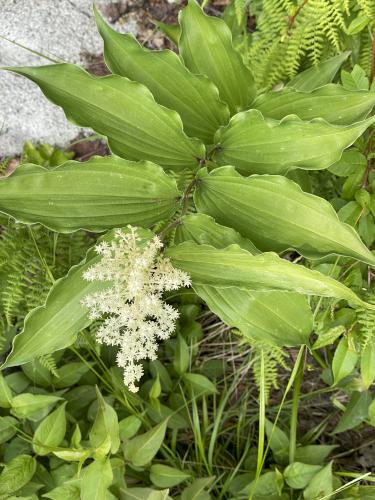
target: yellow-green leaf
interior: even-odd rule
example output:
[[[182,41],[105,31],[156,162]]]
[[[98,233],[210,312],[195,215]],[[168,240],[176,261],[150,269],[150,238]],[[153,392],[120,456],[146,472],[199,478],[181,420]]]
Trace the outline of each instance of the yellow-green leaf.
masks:
[[[339,282],[318,272],[280,258],[277,254],[269,252],[254,256],[237,245],[232,245],[224,249],[217,249],[208,245],[200,245],[190,242],[186,242],[166,249],[165,255],[171,258],[174,265],[188,273],[192,280],[193,285],[208,285],[220,288],[237,287],[247,290],[267,291],[272,290],[282,290],[310,295],[315,295],[343,299],[355,304],[361,304],[373,309],[375,306],[365,303],[351,290]]]
[[[308,258],[320,258],[328,254],[335,254],[349,256],[375,266],[375,258],[358,236],[354,228],[340,221],[335,211],[329,202],[317,196],[303,192],[297,183],[282,176],[256,175],[247,178],[243,177],[232,167],[220,167],[209,174],[203,168],[200,172],[194,199],[198,210],[214,217],[217,222],[233,228],[252,241],[259,248],[263,250],[282,251],[292,247]]]
[[[104,42],[104,53],[106,64],[112,72],[143,84],[151,91],[156,101],[160,104],[178,112],[182,120],[185,132],[190,136],[198,137],[207,144],[212,144],[214,135],[217,129],[229,121],[229,109],[219,98],[218,89],[208,78],[190,73],[175,53],[169,50],[150,50],[141,46],[133,35],[117,33],[102,19],[97,10],[95,10],[98,28]]]
[[[70,232],[81,228],[97,232],[129,224],[148,227],[161,220],[169,218],[177,208],[178,192],[176,182],[157,165],[147,162],[135,163],[114,156],[110,157],[95,157],[86,162],[69,161],[54,169],[47,169],[40,166],[28,164],[21,166],[10,176],[0,180],[0,211],[5,213],[24,223],[41,223],[51,229],[61,232]]]
[[[98,133],[106,136],[111,150],[116,154],[130,160],[149,160],[169,169],[182,170],[188,168],[197,169],[200,159],[204,157],[205,149],[203,143],[197,139],[188,138],[183,132],[181,119],[177,113],[157,104],[149,90],[145,86],[117,75],[98,77],[92,76],[81,68],[71,64],[56,64],[37,67],[16,67],[7,69],[24,76],[37,83],[48,99],[64,109],[67,118],[80,126],[91,127]]]
[[[232,287],[223,289],[211,286],[195,285],[194,288],[196,292],[205,302],[209,308],[227,324],[238,329],[246,340],[258,339],[280,346],[306,344],[312,329],[312,313],[305,297],[299,294],[281,291],[260,292]],[[219,225],[210,217],[204,214],[195,214],[184,217],[176,232],[175,242],[191,241],[201,244],[208,244],[218,248],[224,248],[234,243],[254,255],[259,253],[255,246],[248,240],[231,228]]]
[[[124,445],[124,458],[136,467],[142,467],[149,463],[159,450],[163,442],[165,435],[167,425],[167,421],[165,420],[149,431],[133,438]]]
[[[255,173],[284,174],[295,168],[301,168],[307,170],[314,170],[325,169],[340,159],[343,150],[352,144],[375,121],[375,117],[347,126],[333,125],[319,118],[307,122],[303,121],[295,115],[290,115],[279,121],[264,117],[260,111],[254,109],[239,113],[232,118],[228,126],[219,129],[215,137],[216,147],[213,157],[216,162],[221,165],[233,165],[246,176]]]
[[[33,436],[33,450],[39,455],[47,455],[53,451],[53,449],[60,445],[65,435],[66,429],[65,402],[62,405],[50,414],[40,423]]]
[[[255,94],[255,88],[253,76],[249,69],[245,66],[240,56],[232,46],[232,36],[229,28],[223,20],[216,17],[207,16],[195,0],[189,0],[188,5],[181,11],[179,19],[181,30],[181,35],[179,41],[180,54],[187,68],[193,73],[205,75],[218,87],[221,99],[227,103],[232,114],[248,107],[254,98]]]
[[[253,107],[259,110],[264,116],[278,120],[283,118],[288,115],[295,114],[300,118],[307,121],[319,117],[324,119],[331,123],[342,125],[347,125],[363,119],[367,116],[375,104],[375,92],[361,91],[350,91],[339,85],[334,84],[330,84],[309,92],[303,92],[290,88],[286,88],[280,91],[270,92],[261,96],[253,103]]]

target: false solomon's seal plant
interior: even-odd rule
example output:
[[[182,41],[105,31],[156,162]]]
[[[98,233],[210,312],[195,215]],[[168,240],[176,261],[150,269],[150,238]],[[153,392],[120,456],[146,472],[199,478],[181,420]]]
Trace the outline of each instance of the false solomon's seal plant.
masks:
[[[68,119],[81,126],[90,127],[107,138],[112,155],[93,158],[83,163],[68,161],[53,170],[26,163],[0,183],[0,210],[24,224],[40,223],[56,232],[67,233],[82,229],[103,234],[95,248],[89,250],[85,260],[52,286],[45,305],[34,310],[26,317],[23,331],[16,336],[3,368],[24,364],[37,357],[72,345],[79,332],[100,316],[105,318],[97,333],[98,341],[119,346],[118,362],[125,370],[125,381],[133,391],[142,371],[139,360],[156,355],[156,340],[170,336],[177,312],[161,298],[163,292],[188,285],[227,324],[238,329],[245,338],[257,339],[279,346],[308,344],[313,325],[309,295],[348,301],[349,305],[373,308],[342,283],[303,264],[284,259],[278,254],[293,249],[306,259],[321,259],[333,254],[375,266],[375,258],[352,227],[340,221],[330,203],[302,189],[305,171],[327,169],[375,122],[370,114],[375,102],[375,94],[367,91],[351,91],[331,82],[333,71],[312,78],[308,71],[283,90],[264,94],[255,88],[253,75],[232,45],[231,32],[223,20],[207,16],[194,0],[180,13],[178,52],[145,50],[131,35],[114,32],[95,11],[98,27],[104,42],[105,61],[113,75],[97,78],[74,64],[6,68],[35,82],[50,101],[63,108]]]

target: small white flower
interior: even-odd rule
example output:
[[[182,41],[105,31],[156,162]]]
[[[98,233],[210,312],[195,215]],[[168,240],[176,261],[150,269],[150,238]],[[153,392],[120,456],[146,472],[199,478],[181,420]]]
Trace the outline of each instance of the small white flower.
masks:
[[[96,337],[98,342],[113,346],[118,346],[117,364],[124,369],[124,382],[132,392],[138,391],[136,384],[143,374],[143,367],[138,363],[144,359],[156,359],[158,340],[167,339],[173,333],[178,315],[178,311],[162,299],[163,292],[190,286],[190,278],[186,273],[173,267],[170,260],[161,256],[160,251],[163,245],[159,237],[155,236],[142,248],[136,228],[128,226],[128,233],[121,230],[116,231],[115,237],[110,243],[102,242],[94,248],[101,257],[100,261],[85,272],[83,276],[88,281],[111,281],[110,286],[106,290],[87,295],[81,303],[90,310],[90,319],[105,318],[97,332]]]

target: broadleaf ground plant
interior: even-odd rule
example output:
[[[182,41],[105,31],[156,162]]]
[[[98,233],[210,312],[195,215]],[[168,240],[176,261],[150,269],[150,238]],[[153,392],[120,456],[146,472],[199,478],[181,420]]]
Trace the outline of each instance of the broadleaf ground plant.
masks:
[[[3,364],[0,379],[0,439],[4,468],[0,475],[0,498],[145,499],[273,499],[374,498],[373,476],[345,469],[329,458],[337,446],[321,438],[328,427],[333,437],[364,424],[375,425],[375,409],[370,389],[375,379],[375,297],[372,287],[375,254],[370,250],[375,238],[372,158],[375,94],[371,89],[374,73],[356,65],[351,70],[347,52],[324,59],[312,54],[313,67],[297,73],[284,69],[265,80],[255,56],[253,64],[230,23],[229,8],[241,20],[239,1],[231,3],[222,19],[207,15],[195,0],[190,0],[180,13],[178,30],[173,30],[178,51],[153,51],[141,46],[132,35],[116,33],[94,8],[98,28],[104,44],[104,56],[111,75],[97,78],[74,64],[3,68],[34,81],[49,100],[63,109],[68,119],[107,138],[110,155],[79,162],[58,148],[26,144],[21,166],[0,181],[0,208],[4,221],[0,253]],[[327,414],[302,433],[297,426],[301,399],[308,369],[318,374],[315,395],[332,394],[334,428]],[[287,380],[274,405],[270,403],[280,367]],[[372,27],[365,1],[357,13],[357,23]],[[261,12],[257,36],[261,38],[268,7]],[[219,338],[223,349],[222,355],[208,355]],[[287,75],[294,77],[275,88],[269,86]],[[249,384],[251,368],[257,389]],[[354,19],[350,29],[356,35]]]

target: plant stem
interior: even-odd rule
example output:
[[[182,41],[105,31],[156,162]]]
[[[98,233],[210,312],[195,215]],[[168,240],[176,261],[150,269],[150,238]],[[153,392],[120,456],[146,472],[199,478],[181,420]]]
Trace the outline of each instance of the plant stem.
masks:
[[[291,411],[290,428],[289,459],[290,464],[294,462],[296,449],[297,437],[298,415],[299,403],[300,391],[303,375],[305,361],[305,357],[301,357],[299,360],[298,368],[293,390],[292,409]]]
[[[262,471],[264,462],[264,455],[265,433],[265,423],[266,415],[265,417],[266,397],[265,374],[265,370],[264,353],[262,348],[261,353],[260,380],[259,393],[259,420],[258,443],[257,466],[255,478],[254,485],[251,489],[249,496],[249,500],[252,500],[253,496],[255,492],[256,486]]]

